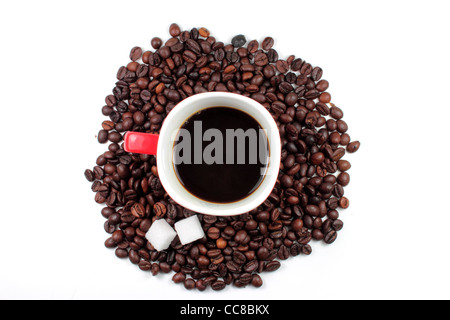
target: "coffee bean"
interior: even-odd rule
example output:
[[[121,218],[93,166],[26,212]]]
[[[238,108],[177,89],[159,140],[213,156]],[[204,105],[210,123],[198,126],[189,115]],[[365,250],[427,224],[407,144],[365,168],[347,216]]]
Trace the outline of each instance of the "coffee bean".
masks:
[[[102,128],[106,131],[110,131],[114,129],[115,125],[112,121],[104,121],[102,124]]]
[[[358,141],[354,141],[356,142],[350,142],[352,143],[348,144],[347,149],[348,152],[353,153],[357,151],[358,151],[358,150],[360,146],[360,142]]]
[[[306,208],[306,212],[311,216],[319,216],[320,212],[320,210],[318,206],[314,205],[307,205]]]
[[[117,248],[115,252],[115,254],[119,259],[123,259],[128,258],[128,251],[124,249],[118,248]]]
[[[181,283],[185,281],[186,279],[186,275],[180,272],[177,273],[173,276],[172,281],[176,283]]]
[[[325,155],[321,152],[315,152],[311,157],[311,163],[315,165],[319,165],[322,164],[325,159]]]
[[[306,255],[310,255],[312,253],[312,249],[310,245],[304,245],[302,248],[302,254]]]
[[[346,160],[339,160],[337,164],[339,170],[342,171],[348,171],[351,167],[351,163]]]
[[[276,64],[276,66],[277,70],[281,73],[285,73],[289,70],[289,66],[287,62],[283,60],[278,60]]]
[[[215,240],[219,239],[220,235],[220,230],[217,228],[215,227],[211,227],[213,228],[208,229],[207,234],[209,238]]]
[[[135,47],[131,50],[130,54],[130,58],[132,61],[136,61],[140,59],[142,55],[142,49],[139,47]]]
[[[334,119],[338,120],[342,119],[343,115],[343,113],[341,109],[335,106],[332,106],[330,110],[330,114]]]
[[[187,50],[183,52],[183,59],[188,63],[195,63],[197,59],[197,56],[193,51]]]
[[[255,272],[258,268],[259,264],[257,260],[253,260],[249,262],[244,266],[244,267],[245,272],[251,273]]]
[[[226,248],[228,243],[227,242],[224,238],[219,238],[218,240],[217,238],[216,244],[217,248],[221,249],[225,249]]]
[[[320,231],[322,230],[316,229],[315,228],[312,232],[312,235],[313,239],[318,240],[323,240],[324,238],[324,234]]]
[[[277,51],[273,49],[269,49],[267,52],[268,61],[271,63],[276,63],[278,60],[279,56]]]
[[[141,218],[145,216],[145,209],[143,205],[139,203],[135,203],[131,208],[131,212],[133,215],[134,216],[138,218]]]
[[[266,51],[270,50],[273,47],[274,43],[274,39],[271,37],[267,37],[263,40],[262,44],[262,48]]]
[[[348,129],[348,126],[345,121],[341,120],[337,120],[336,125],[337,123],[337,131],[341,133],[345,133]],[[342,144],[342,141],[341,142]]]
[[[195,280],[191,279],[186,279],[184,282],[184,286],[187,290],[191,290],[195,288],[196,287],[196,283]]]
[[[340,160],[345,154],[345,149],[341,148],[337,148],[339,149],[336,149],[333,153],[331,157],[332,160],[336,162]]]
[[[311,74],[311,78],[315,81],[319,81],[321,79],[323,72],[323,70],[319,67],[315,67],[312,72]]]
[[[297,94],[293,92],[290,92],[286,95],[285,99],[285,103],[289,106],[294,106],[298,101],[298,96]]]
[[[328,92],[324,92],[322,93],[321,93],[319,97],[319,101],[322,103],[329,103],[331,100],[331,96]]]
[[[84,174],[86,179],[90,182],[92,182],[96,179],[95,178],[94,174],[92,170],[87,169]]]
[[[105,241],[104,245],[105,243],[105,247],[111,249],[116,247],[117,245],[112,238],[109,238]]]
[[[236,234],[234,238],[234,240],[238,243],[242,244],[246,244],[250,241],[250,237],[249,236],[245,230],[239,230]]]
[[[208,38],[210,35],[210,33],[208,29],[204,28],[200,28],[199,31],[200,36],[205,37],[203,38]]]
[[[332,228],[336,231],[338,231],[342,230],[344,224],[343,223],[341,220],[336,219],[332,224]]]
[[[215,291],[220,291],[224,289],[225,289],[226,285],[227,284],[223,281],[217,281],[211,284],[211,288]]]
[[[255,57],[255,65],[258,66],[264,66],[268,64],[269,62],[268,56],[264,53],[258,53]]]
[[[272,272],[278,270],[281,266],[280,262],[276,261],[272,261],[268,263],[267,263],[265,267],[265,271],[270,272]]]
[[[234,37],[233,38],[231,42],[234,47],[237,48],[243,47],[247,41],[244,35],[238,35]]]
[[[96,180],[101,180],[103,179],[105,175],[104,170],[99,166],[95,166],[93,170],[94,176]]]
[[[303,63],[303,60],[299,58],[298,58],[294,60],[291,65],[291,69],[294,71],[298,71],[300,70]]]
[[[342,172],[338,175],[337,180],[337,182],[342,186],[347,186],[349,184],[350,180],[350,175],[346,172]]]
[[[103,144],[107,142],[108,140],[108,131],[104,130],[100,130],[98,134],[98,142]]]
[[[174,23],[170,25],[169,32],[172,37],[176,37],[180,35],[181,33],[180,27],[175,23]]]
[[[253,286],[258,288],[262,286],[263,284],[263,282],[260,276],[256,274],[255,273],[252,277],[252,279],[251,283]]]
[[[155,49],[159,49],[162,45],[163,42],[162,41],[159,37],[156,37],[152,38],[151,42],[151,46]]]
[[[109,133],[108,137],[109,141],[114,142],[112,143],[117,143],[121,142],[123,138],[121,134],[117,132],[112,132],[110,133]]]
[[[233,261],[237,263],[239,265],[243,265],[241,264],[245,263],[246,259],[245,255],[242,253],[238,251],[237,251],[233,253]]]
[[[164,217],[167,211],[167,209],[165,205],[163,203],[159,202],[153,206],[153,208],[154,212],[157,217]]]
[[[259,44],[257,40],[253,40],[248,43],[247,48],[249,53],[253,54],[258,50],[259,46]]]
[[[347,209],[349,206],[349,201],[346,197],[342,197],[339,201],[339,206],[343,209]]]
[[[331,244],[336,241],[337,236],[337,232],[335,231],[331,231],[325,235],[324,239],[325,243],[330,244]]]

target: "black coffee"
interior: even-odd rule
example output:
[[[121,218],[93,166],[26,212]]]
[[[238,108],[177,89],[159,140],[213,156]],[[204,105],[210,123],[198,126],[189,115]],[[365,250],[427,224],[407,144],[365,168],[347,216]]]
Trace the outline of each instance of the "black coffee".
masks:
[[[179,180],[190,193],[199,198],[213,203],[231,203],[244,199],[255,191],[264,179],[269,157],[269,148],[266,134],[258,122],[252,117],[246,113],[229,107],[213,107],[203,110],[190,117],[181,128],[177,137],[177,141],[174,146],[174,167]]]

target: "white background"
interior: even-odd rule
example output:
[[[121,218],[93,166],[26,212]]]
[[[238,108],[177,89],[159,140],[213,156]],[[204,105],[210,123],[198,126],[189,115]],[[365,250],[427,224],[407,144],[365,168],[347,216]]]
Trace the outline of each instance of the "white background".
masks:
[[[0,299],[367,299],[448,299],[450,280],[449,234],[450,212],[449,205],[450,177],[449,170],[449,86],[450,66],[448,1],[232,1],[2,1],[0,5],[1,50],[0,57],[1,126],[3,134],[1,153],[0,232]],[[101,114],[105,96],[111,93],[118,68],[127,63],[130,49],[137,45],[149,50],[152,36],[168,37],[168,26],[175,21],[183,28],[207,27],[217,39],[227,42],[236,34],[245,33],[249,40],[273,36],[276,40],[275,47],[283,58],[293,54],[323,68],[334,102],[344,110],[351,137],[362,141],[361,151],[347,157],[353,163],[351,185],[345,190],[352,206],[341,215],[346,225],[333,246],[313,243],[313,255],[288,259],[276,273],[262,275],[265,284],[262,289],[229,287],[221,292],[189,292],[171,282],[171,274],[152,277],[127,261],[118,260],[103,244],[107,236],[103,229],[104,220],[83,173],[107,147],[96,142],[96,135],[104,118]]]

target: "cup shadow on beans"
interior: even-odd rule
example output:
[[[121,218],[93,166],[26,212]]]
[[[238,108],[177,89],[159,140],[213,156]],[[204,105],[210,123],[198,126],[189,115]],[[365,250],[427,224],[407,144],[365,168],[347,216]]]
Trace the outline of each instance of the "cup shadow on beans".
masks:
[[[333,104],[328,81],[322,78],[323,70],[294,55],[281,59],[274,47],[274,38],[268,37],[262,40],[249,40],[243,35],[236,35],[229,45],[214,38],[206,28],[183,30],[176,24],[171,24],[169,32],[171,37],[165,42],[157,36],[150,40],[151,49],[147,51],[135,46],[130,53],[130,63],[119,68],[115,85],[101,110],[106,119],[102,124],[97,137],[99,143],[108,145],[107,151],[98,156],[94,168],[85,170],[85,176],[95,194],[94,200],[103,206],[101,213],[105,219],[104,229],[109,235],[104,246],[115,250],[117,258],[127,259],[144,271],[154,275],[174,272],[173,281],[184,285],[187,290],[223,290],[227,285],[260,287],[264,284],[260,273],[278,271],[283,260],[300,255],[312,254],[311,240],[332,244],[336,241],[338,232],[342,230],[341,210],[350,207],[349,199],[344,196],[344,189],[350,182],[350,162],[343,157],[348,153],[355,153],[360,147],[360,141],[351,140],[342,109]],[[182,100],[195,94],[212,91],[233,92],[254,99],[270,111],[278,125],[282,142],[282,158],[278,180],[271,194],[262,205],[246,214],[230,217],[220,217],[198,214],[205,233],[205,238],[184,246],[176,237],[167,251],[157,252],[145,237],[154,220],[165,219],[172,226],[179,220],[197,214],[177,204],[166,194],[158,177],[157,164],[154,156],[126,153],[123,148],[123,137],[127,131],[158,133],[167,114]]]

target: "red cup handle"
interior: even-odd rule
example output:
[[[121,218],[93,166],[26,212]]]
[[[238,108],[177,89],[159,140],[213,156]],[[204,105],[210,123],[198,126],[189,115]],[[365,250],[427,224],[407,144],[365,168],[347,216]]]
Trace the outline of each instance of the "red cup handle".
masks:
[[[142,133],[138,132],[126,132],[124,139],[124,147],[125,151],[132,153],[155,155],[157,154],[157,150],[159,135],[155,134]]]

